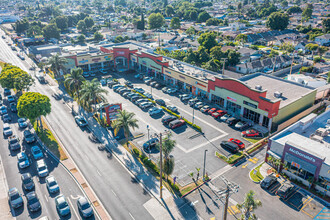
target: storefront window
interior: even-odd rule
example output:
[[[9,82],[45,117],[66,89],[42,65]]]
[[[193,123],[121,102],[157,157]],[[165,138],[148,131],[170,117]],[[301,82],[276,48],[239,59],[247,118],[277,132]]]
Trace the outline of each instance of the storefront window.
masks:
[[[248,109],[244,108],[243,117],[252,121],[256,123],[259,123],[260,114]]]
[[[263,126],[267,128],[268,128],[269,122],[270,119],[268,117],[264,116],[263,115],[263,119],[262,126]]]
[[[297,176],[298,176],[303,179],[308,180],[312,178],[314,178],[314,174],[311,173],[301,168],[298,167],[300,166],[287,162],[286,167],[288,167],[288,171]]]
[[[227,110],[229,110],[233,112],[238,115],[240,115],[241,110],[241,106],[237,104],[227,100]]]
[[[220,106],[224,106],[224,99],[220,97],[216,96],[212,94],[211,97],[211,102]]]
[[[330,189],[330,183],[329,179],[327,179],[321,176],[319,176],[319,178],[317,182],[316,183],[323,188],[329,191]]]

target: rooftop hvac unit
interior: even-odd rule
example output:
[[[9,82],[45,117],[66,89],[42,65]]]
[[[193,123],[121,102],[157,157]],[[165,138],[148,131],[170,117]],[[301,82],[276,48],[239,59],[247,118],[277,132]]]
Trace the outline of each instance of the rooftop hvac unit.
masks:
[[[261,85],[257,85],[256,84],[255,89],[260,90],[262,90],[262,86]]]
[[[277,91],[274,93],[274,97],[279,98],[281,98],[282,97],[282,93]]]

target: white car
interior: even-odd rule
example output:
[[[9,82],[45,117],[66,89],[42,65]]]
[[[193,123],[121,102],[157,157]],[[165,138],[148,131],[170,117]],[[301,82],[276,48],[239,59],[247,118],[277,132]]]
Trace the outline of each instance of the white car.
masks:
[[[158,114],[162,112],[163,111],[162,108],[156,107],[154,107],[150,109],[149,108],[148,112],[150,116]]]
[[[143,94],[145,92],[143,88],[139,87],[135,88],[135,90],[136,91]]]
[[[202,108],[204,106],[203,102],[198,102],[194,104],[194,107],[198,109]]]
[[[140,106],[143,110],[144,109],[148,108],[152,106],[152,103],[150,102],[143,102],[145,103],[141,103]]]
[[[26,152],[21,152],[17,154],[18,164],[19,168],[23,169],[29,166],[30,164],[29,160],[26,154],[24,153]]]
[[[177,92],[177,89],[175,88],[169,88],[169,90],[168,88],[166,92],[169,94],[173,94]]]
[[[13,134],[12,130],[9,124],[7,123],[6,122],[3,126],[3,133],[5,136],[9,136]]]
[[[144,94],[147,98],[152,99],[153,98],[151,94],[149,93],[144,93]]]
[[[47,188],[50,193],[55,193],[59,192],[59,187],[57,182],[54,176],[48,176],[46,179],[46,184]]]
[[[229,114],[226,114],[221,117],[220,118],[221,121],[227,121],[228,118],[233,117]]]
[[[168,109],[173,112],[178,112],[178,108],[174,106],[167,106]]]

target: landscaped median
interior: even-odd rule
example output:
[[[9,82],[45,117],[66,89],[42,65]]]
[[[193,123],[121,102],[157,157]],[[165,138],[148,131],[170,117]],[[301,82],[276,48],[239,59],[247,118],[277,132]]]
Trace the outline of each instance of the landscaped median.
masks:
[[[37,134],[40,139],[54,155],[62,161],[68,159],[68,158],[55,137],[52,133],[44,119],[41,116],[42,126],[43,126],[42,131],[40,127],[38,129],[37,126],[37,122],[34,123],[33,126]]]
[[[264,164],[263,163],[261,164],[257,167],[256,168],[251,170],[249,174],[250,177],[253,182],[258,183],[264,179],[265,178],[261,175],[260,171],[260,167]]]
[[[178,118],[178,119],[182,119],[190,126],[194,129],[199,132],[203,132],[202,131],[201,127],[195,124],[194,124],[186,119],[181,117],[181,116],[173,112],[167,108],[163,106],[161,106],[162,109],[172,115]],[[158,104],[155,101],[149,98],[148,98],[144,95],[134,90],[131,90],[134,92],[142,96],[142,97],[147,99],[154,104]]]
[[[193,183],[189,184],[185,186],[181,186],[177,181],[174,185],[174,181],[171,176],[165,177],[165,175],[163,172],[163,185],[173,194],[175,194],[181,197],[183,197],[202,185],[206,182],[210,180],[208,176],[205,177],[205,181],[204,182],[202,178],[197,179],[199,180],[194,180]],[[130,141],[128,142],[129,146],[125,143],[121,143],[127,151],[132,153],[143,166],[154,176],[159,180],[160,178],[160,174],[159,170],[158,165],[147,157],[143,151],[142,151],[137,147]]]

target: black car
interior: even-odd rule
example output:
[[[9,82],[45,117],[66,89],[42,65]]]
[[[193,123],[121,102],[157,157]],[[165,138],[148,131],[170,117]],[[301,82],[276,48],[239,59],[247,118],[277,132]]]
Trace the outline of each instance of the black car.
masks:
[[[127,81],[124,83],[127,87],[132,88],[133,88],[133,84],[131,82]]]
[[[277,179],[274,174],[272,174],[268,175],[266,178],[265,177],[262,181],[260,185],[262,188],[267,189],[272,185],[277,182]]]
[[[10,110],[14,113],[18,112],[17,111],[17,105],[14,103],[10,103]]]
[[[227,141],[223,141],[220,143],[221,147],[228,149],[229,151],[233,153],[237,153],[239,151],[239,147],[235,144],[231,142]]]
[[[163,106],[167,105],[166,104],[164,100],[160,99],[156,99],[155,102],[160,105]]]
[[[155,87],[157,84],[157,82],[156,81],[152,81],[150,84],[151,87]]]
[[[32,178],[30,174],[31,173],[23,173],[21,177],[22,183],[24,190],[31,191],[34,187],[35,186]]]
[[[39,211],[41,209],[41,205],[38,198],[37,194],[33,191],[26,194],[27,201],[27,205],[30,211],[33,212]]]
[[[131,101],[135,103],[136,101],[142,98],[144,98],[140,95],[135,95],[137,96],[133,96],[131,99]]]
[[[160,89],[164,86],[158,83],[156,83],[154,87],[157,89]]]
[[[23,134],[24,138],[25,141],[27,141],[25,142],[29,144],[32,143],[36,141],[36,139],[34,135],[35,134],[32,134],[30,130],[24,130]]]
[[[176,118],[176,117],[172,115],[167,115],[169,116],[164,116],[161,120],[163,124],[167,125],[168,124],[172,121],[178,118]]]
[[[4,95],[7,96],[11,94],[11,93],[10,89],[6,88],[4,90]]]
[[[227,119],[226,123],[230,126],[234,126],[236,123],[240,121],[239,119],[232,117],[228,119]]]
[[[282,199],[286,199],[293,189],[294,187],[294,185],[288,182],[285,182],[276,192],[276,194],[282,198]]]

